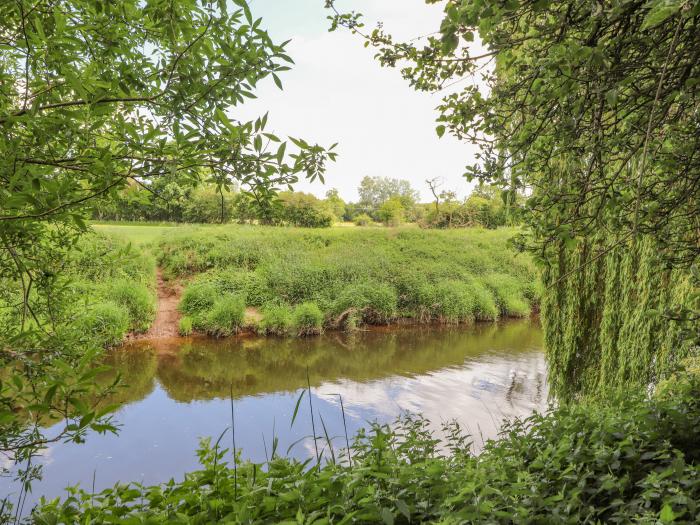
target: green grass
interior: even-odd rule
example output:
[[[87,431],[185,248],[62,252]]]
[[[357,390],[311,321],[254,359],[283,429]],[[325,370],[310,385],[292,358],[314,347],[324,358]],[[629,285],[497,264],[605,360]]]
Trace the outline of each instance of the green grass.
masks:
[[[157,240],[167,232],[176,231],[179,227],[175,225],[169,224],[133,223],[95,223],[91,225],[96,232],[129,241],[135,245],[140,246],[152,243]]]
[[[215,302],[234,294],[248,307],[256,307],[263,313],[259,333],[282,334],[316,333],[324,328],[352,329],[362,324],[385,324],[407,318],[419,322],[462,323],[528,315],[537,304],[539,288],[535,268],[527,255],[515,253],[507,244],[517,229],[482,230],[477,228],[441,231],[412,228],[358,228],[336,227],[325,230],[231,225],[176,226],[171,224],[107,223],[92,225],[98,233],[81,241],[83,249],[72,257],[76,288],[85,293],[92,303],[109,300],[125,307],[129,314],[131,331],[145,331],[153,320],[154,257],[167,278],[183,280],[187,285],[179,308],[193,323],[188,329],[219,334],[235,332],[238,328],[212,328],[210,318]],[[312,302],[322,314],[321,328],[298,329],[291,323],[296,306]],[[129,264],[119,262],[126,255]]]
[[[324,327],[350,328],[357,324],[385,324],[400,318],[410,318],[417,321],[458,323],[528,315],[537,302],[537,282],[535,269],[528,256],[514,253],[507,241],[518,231],[514,229],[487,230],[467,229],[446,231],[422,230],[414,227],[396,228],[334,228],[323,230],[226,225],[222,226],[185,226],[173,230],[160,226],[149,227],[155,232],[168,233],[157,241],[158,260],[167,277],[190,282],[181,307],[187,312],[191,290],[206,286],[211,302],[217,297],[232,293],[244,297],[247,306],[264,307],[271,303],[293,306],[309,302],[316,304],[323,314]]]

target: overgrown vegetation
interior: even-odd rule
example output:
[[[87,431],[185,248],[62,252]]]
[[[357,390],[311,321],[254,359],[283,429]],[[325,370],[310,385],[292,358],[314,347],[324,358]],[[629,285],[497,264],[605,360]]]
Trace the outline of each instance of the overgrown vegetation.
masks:
[[[623,0],[595,2],[558,1],[497,3],[468,0],[444,1],[444,18],[438,33],[409,42],[397,42],[381,27],[366,32],[359,13],[339,13],[332,0],[326,3],[332,11],[332,29],[346,27],[376,49],[376,58],[387,67],[401,66],[401,73],[416,90],[439,92],[446,86],[460,85],[442,98],[436,131],[440,137],[447,132],[481,147],[475,164],[468,167],[465,176],[502,189],[506,202],[516,203],[519,190],[529,194],[522,217],[526,226],[517,245],[530,251],[543,270],[543,314],[552,383],[561,395],[595,392],[599,385],[632,383],[641,386],[657,380],[663,371],[699,345],[700,295],[698,260],[700,253],[700,154],[698,107],[700,100],[700,3],[696,0]],[[461,83],[465,78],[476,76],[481,81]],[[478,39],[486,52],[474,51]]]
[[[95,495],[76,488],[64,501],[44,502],[33,516],[39,523],[68,523],[77,520],[125,523],[130,521],[208,523],[284,521],[305,522],[411,523],[416,522],[466,523],[560,522],[569,523],[696,523],[700,518],[700,447],[696,438],[700,417],[700,379],[696,373],[680,372],[651,398],[628,394],[611,405],[583,403],[562,406],[545,415],[536,415],[504,425],[500,440],[488,442],[479,457],[471,454],[471,439],[454,424],[445,425],[446,442],[434,438],[420,417],[407,415],[392,427],[375,425],[357,435],[350,450],[335,454],[330,436],[318,436],[317,443],[324,456],[303,463],[281,457],[275,450],[266,465],[240,461],[240,454],[234,466],[221,439],[213,444],[207,438],[198,452],[203,469],[186,475],[184,480],[151,487],[124,483]]]
[[[442,232],[402,229],[389,232],[385,230],[336,229],[319,233],[308,230],[229,226],[219,228],[207,227],[183,229],[161,241],[157,250],[160,264],[170,278],[190,279],[182,297],[181,310],[192,317],[196,328],[207,331],[202,316],[220,297],[233,293],[244,299],[247,306],[263,308],[263,320],[259,331],[279,334],[308,332],[297,325],[293,331],[285,320],[293,307],[310,301],[320,309],[322,326],[345,329],[364,324],[387,324],[402,317],[421,322],[437,321],[454,323],[527,316],[538,304],[538,287],[534,268],[528,257],[515,255],[506,243],[515,230],[488,231],[479,229]]]

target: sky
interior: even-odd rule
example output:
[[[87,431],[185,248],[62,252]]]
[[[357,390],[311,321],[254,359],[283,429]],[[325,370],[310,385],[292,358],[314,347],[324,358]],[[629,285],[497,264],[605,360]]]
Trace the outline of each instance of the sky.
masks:
[[[459,197],[467,196],[471,186],[462,176],[465,166],[474,162],[475,147],[446,135],[441,139],[435,134],[437,107],[443,94],[416,93],[401,76],[399,70],[382,68],[373,58],[373,50],[364,48],[361,38],[345,30],[328,33],[328,11],[323,8],[324,0],[249,0],[253,16],[263,18],[263,25],[276,42],[292,39],[287,49],[295,64],[291,70],[280,75],[284,88],[281,92],[269,78],[260,83],[256,91],[258,98],[234,110],[233,116],[241,120],[250,120],[269,111],[268,130],[278,135],[302,137],[308,141],[326,146],[337,142],[338,160],[328,165],[325,184],[302,181],[294,187],[322,197],[329,188],[336,188],[346,201],[357,201],[357,186],[365,175],[408,179],[424,201],[432,200],[425,180],[437,177],[443,182],[441,189],[456,191]],[[439,28],[442,17],[441,5],[426,5],[423,0],[338,0],[338,8],[363,12],[365,27],[371,30],[380,20],[388,32],[398,39],[409,39],[434,32]]]

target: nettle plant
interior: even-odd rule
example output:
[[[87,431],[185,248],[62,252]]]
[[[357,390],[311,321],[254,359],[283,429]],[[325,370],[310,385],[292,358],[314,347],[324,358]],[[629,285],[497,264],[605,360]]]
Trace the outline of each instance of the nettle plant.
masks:
[[[101,0],[22,0],[0,3],[0,207],[0,280],[2,284],[3,328],[0,361],[24,361],[16,381],[3,379],[0,389],[0,449],[17,458],[19,450],[30,450],[44,438],[18,439],[16,395],[28,380],[48,402],[28,403],[48,412],[62,388],[43,382],[31,370],[50,355],[66,355],[55,335],[53,319],[60,297],[56,277],[76,238],[87,228],[84,219],[89,208],[114,197],[129,184],[153,191],[150,183],[169,174],[199,183],[202,179],[214,184],[222,197],[235,184],[250,194],[263,207],[274,200],[277,189],[289,187],[301,178],[322,179],[327,162],[336,159],[334,151],[295,137],[289,143],[266,131],[267,115],[247,123],[235,119],[235,107],[252,98],[255,85],[269,77],[281,88],[280,74],[288,69],[293,60],[285,53],[285,44],[274,43],[243,0],[226,1],[168,0],[105,2]],[[77,402],[73,408],[85,425],[100,419]],[[41,358],[24,359],[30,350]]]

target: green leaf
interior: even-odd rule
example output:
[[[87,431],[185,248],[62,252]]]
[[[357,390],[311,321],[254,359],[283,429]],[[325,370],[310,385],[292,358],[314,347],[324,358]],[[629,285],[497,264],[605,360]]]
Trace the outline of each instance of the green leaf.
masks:
[[[446,130],[446,127],[443,125],[438,125],[436,128],[436,132],[438,136],[439,137],[441,138],[444,134]]]
[[[660,520],[664,523],[670,523],[674,521],[676,517],[670,504],[666,503],[663,507],[660,512],[660,517],[659,515]]]
[[[380,513],[383,523],[387,525],[393,525],[394,523],[394,516],[390,509],[386,508],[382,508]]]
[[[661,1],[657,0],[656,4],[651,9],[645,18],[641,27],[642,31],[658,25],[679,12],[682,3],[676,1],[669,3],[666,1]]]
[[[298,413],[301,401],[303,398],[306,391],[304,388],[301,393],[296,403],[290,425],[290,429],[292,427],[294,423]]]

